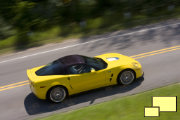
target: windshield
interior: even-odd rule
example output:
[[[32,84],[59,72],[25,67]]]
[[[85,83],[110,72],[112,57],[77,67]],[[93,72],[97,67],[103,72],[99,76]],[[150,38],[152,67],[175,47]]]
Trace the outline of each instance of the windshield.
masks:
[[[63,65],[62,63],[58,61],[55,61],[51,63],[40,69],[36,71],[36,74],[40,76],[47,75],[57,75],[64,74]]]
[[[101,59],[100,58],[92,57],[94,58],[83,56],[87,64],[91,66],[97,68],[95,69],[99,70],[103,69],[107,67],[107,63]]]

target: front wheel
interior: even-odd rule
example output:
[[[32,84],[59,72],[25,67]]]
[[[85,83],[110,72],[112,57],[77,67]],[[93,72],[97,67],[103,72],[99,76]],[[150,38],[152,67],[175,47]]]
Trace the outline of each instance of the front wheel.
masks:
[[[63,87],[59,86],[55,87],[53,87],[49,92],[48,96],[50,101],[57,103],[62,102],[65,98],[67,94],[65,89]]]
[[[124,85],[128,85],[132,83],[135,79],[135,75],[134,71],[130,70],[125,70],[121,72],[118,77],[118,82]]]

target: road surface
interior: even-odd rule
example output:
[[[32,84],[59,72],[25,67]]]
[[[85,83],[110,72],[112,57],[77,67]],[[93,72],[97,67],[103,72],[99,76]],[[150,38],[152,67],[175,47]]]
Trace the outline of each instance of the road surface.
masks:
[[[32,49],[17,53],[3,56],[0,57],[0,120],[17,120],[30,119],[42,116],[45,116],[53,113],[60,112],[68,111],[90,105],[110,100],[115,98],[133,94],[152,89],[175,83],[180,82],[180,24],[180,20],[172,20],[164,22],[156,24],[134,28],[129,30],[119,31],[107,34],[87,38],[83,38],[76,40],[72,40],[67,42],[49,45],[38,48],[32,48]],[[78,54],[90,56],[93,56],[105,53],[111,53],[115,52],[130,56],[141,54],[135,58],[142,64],[143,69],[145,73],[144,80],[140,80],[126,87],[122,86],[118,86],[108,87],[73,96],[66,99],[63,103],[57,104],[48,103],[48,102],[37,99],[30,91],[29,86],[27,82],[26,69],[27,69],[46,64],[60,57],[67,55],[74,54]]]

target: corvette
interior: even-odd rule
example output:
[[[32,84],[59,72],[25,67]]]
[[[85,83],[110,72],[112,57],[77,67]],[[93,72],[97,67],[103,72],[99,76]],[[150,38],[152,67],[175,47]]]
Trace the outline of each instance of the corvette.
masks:
[[[121,54],[115,53],[108,53],[93,57],[89,57],[80,55],[71,55],[60,58],[56,60],[49,64],[27,70],[27,75],[29,79],[31,91],[40,99],[47,99],[54,102],[58,103],[63,101],[67,96],[94,89],[111,85],[119,84],[128,85],[132,83],[135,80],[143,75],[141,64],[137,61],[127,56]]]

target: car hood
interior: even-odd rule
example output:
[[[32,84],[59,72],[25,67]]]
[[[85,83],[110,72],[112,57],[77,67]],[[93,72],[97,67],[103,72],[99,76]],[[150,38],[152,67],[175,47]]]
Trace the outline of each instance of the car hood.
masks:
[[[123,65],[126,65],[130,63],[137,62],[137,61],[127,56],[121,54],[115,53],[106,53],[108,54],[103,54],[95,57],[97,57],[103,59],[108,65],[108,67],[115,67]]]

